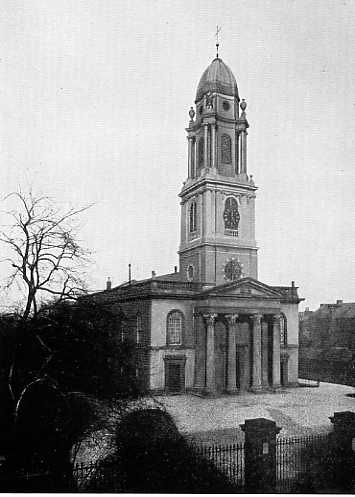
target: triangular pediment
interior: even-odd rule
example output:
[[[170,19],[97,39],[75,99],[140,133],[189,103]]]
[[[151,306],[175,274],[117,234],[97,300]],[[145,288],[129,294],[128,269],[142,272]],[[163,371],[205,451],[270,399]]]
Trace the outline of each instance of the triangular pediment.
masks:
[[[208,289],[203,292],[203,295],[218,296],[234,296],[244,298],[248,297],[253,298],[280,299],[281,295],[277,291],[265,284],[250,277],[235,281],[213,287]]]

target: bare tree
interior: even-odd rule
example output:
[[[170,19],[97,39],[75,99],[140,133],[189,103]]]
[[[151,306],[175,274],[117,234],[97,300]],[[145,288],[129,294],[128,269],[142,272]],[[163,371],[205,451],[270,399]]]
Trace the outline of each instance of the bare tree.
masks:
[[[7,229],[0,232],[0,241],[7,245],[9,254],[3,261],[7,261],[12,267],[12,272],[6,285],[10,286],[16,281],[25,286],[26,301],[22,314],[22,320],[26,320],[31,315],[36,316],[38,309],[38,298],[40,294],[52,295],[59,301],[76,298],[84,289],[80,269],[88,260],[88,252],[82,248],[77,238],[77,230],[75,224],[76,217],[88,208],[72,209],[61,212],[48,196],[35,196],[31,190],[27,193],[20,191],[11,193],[6,198],[7,200],[14,199],[17,204],[15,208],[7,212],[11,219]]]
[[[84,284],[82,280],[82,269],[88,261],[88,251],[82,248],[77,237],[77,227],[76,222],[77,216],[88,208],[70,209],[62,212],[48,196],[34,195],[31,189],[25,193],[21,191],[9,193],[4,199],[9,202],[13,201],[15,205],[7,213],[10,219],[9,224],[0,231],[0,241],[7,246],[7,256],[0,261],[8,263],[12,269],[6,286],[10,288],[16,281],[25,291],[25,303],[20,313],[19,325],[15,331],[13,351],[8,371],[8,385],[12,400],[16,398],[14,387],[14,373],[16,366],[17,354],[21,331],[29,318],[36,319],[39,309],[38,303],[41,295],[53,298],[57,303],[69,299],[74,300],[84,292]],[[46,355],[45,364],[52,358],[52,351],[42,340],[36,330],[36,326],[29,326],[33,331],[33,335]]]

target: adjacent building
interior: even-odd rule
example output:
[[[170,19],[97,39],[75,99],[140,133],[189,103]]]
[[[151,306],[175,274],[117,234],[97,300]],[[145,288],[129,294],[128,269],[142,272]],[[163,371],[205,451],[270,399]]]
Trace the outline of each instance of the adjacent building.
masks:
[[[326,304],[320,304],[319,310],[311,311],[307,308],[300,315],[300,348],[299,353],[300,373],[302,377],[340,383],[355,384],[355,303],[347,303],[337,299],[336,303]]]
[[[179,194],[181,206],[181,234],[179,252],[179,267],[173,273],[160,276],[153,274],[151,278],[140,281],[129,281],[112,289],[110,283],[106,290],[93,296],[123,311],[127,319],[122,331],[122,339],[135,340],[138,358],[137,374],[146,388],[153,392],[181,393],[187,391],[216,395],[226,392],[232,394],[276,388],[282,385],[296,385],[298,377],[298,305],[300,301],[294,281],[290,286],[270,286],[258,280],[258,249],[255,237],[255,204],[257,187],[247,166],[247,139],[249,125],[246,114],[247,105],[244,99],[240,100],[236,79],[227,65],[217,56],[205,70],[198,84],[194,106],[190,109],[187,129],[188,149],[187,177]]]

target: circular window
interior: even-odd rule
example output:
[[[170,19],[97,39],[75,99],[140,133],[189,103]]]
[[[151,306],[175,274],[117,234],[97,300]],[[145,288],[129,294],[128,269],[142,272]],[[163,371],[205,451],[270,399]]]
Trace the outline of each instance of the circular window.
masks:
[[[199,114],[202,114],[203,110],[203,106],[200,106],[199,109]]]
[[[230,104],[226,101],[225,100],[222,104],[223,109],[226,111],[228,111],[230,108]]]
[[[233,259],[226,263],[224,270],[225,276],[226,279],[230,281],[234,281],[241,278],[242,272],[242,268],[239,262]]]
[[[192,281],[194,276],[194,267],[191,265],[189,265],[187,269],[187,276],[189,281]]]

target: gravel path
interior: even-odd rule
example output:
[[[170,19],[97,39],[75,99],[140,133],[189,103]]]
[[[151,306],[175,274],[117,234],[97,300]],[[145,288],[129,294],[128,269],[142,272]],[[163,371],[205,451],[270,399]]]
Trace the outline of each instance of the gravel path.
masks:
[[[180,431],[190,438],[198,439],[202,442],[222,442],[227,443],[243,439],[243,433],[239,426],[247,419],[262,417],[273,420],[282,428],[280,435],[286,437],[292,436],[309,435],[313,433],[322,433],[331,431],[332,425],[329,419],[336,411],[355,411],[355,398],[348,397],[347,394],[355,392],[354,388],[348,386],[325,383],[320,383],[319,388],[309,387],[304,387],[284,389],[277,393],[247,394],[240,396],[233,396],[227,395],[216,398],[203,398],[193,395],[171,396],[160,396],[155,399],[163,404],[174,419]]]

